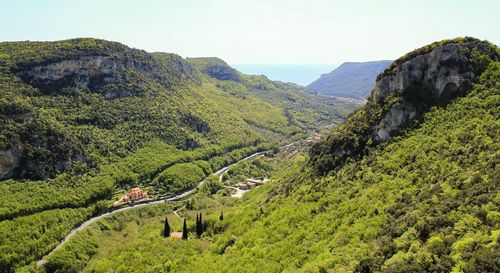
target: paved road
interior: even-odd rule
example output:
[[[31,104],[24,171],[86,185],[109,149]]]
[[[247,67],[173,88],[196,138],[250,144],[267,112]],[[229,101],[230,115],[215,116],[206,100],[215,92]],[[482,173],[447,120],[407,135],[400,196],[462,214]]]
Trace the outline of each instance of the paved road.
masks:
[[[224,174],[228,171],[228,169],[237,164],[241,162],[252,158],[258,156],[263,155],[266,153],[264,152],[257,152],[259,153],[252,154],[252,155],[237,162],[229,165],[225,167],[218,170],[219,171],[214,172],[214,175],[219,175],[219,181],[222,182]]]
[[[44,256],[41,260],[37,261],[37,265],[41,266],[46,263],[48,257],[53,253],[59,249],[75,235],[78,231],[82,230],[94,222],[98,220],[106,217],[113,214],[136,208],[150,205],[174,201],[178,201],[185,200],[197,191],[197,189],[205,183],[205,179],[198,184],[198,185],[193,188],[182,193],[171,197],[165,197],[152,201],[145,203],[141,203],[118,209],[95,216],[84,222],[77,227],[71,230],[66,236],[51,252]],[[248,160],[257,156],[265,154],[265,152],[257,152],[235,163],[229,165],[220,169],[213,173],[213,175],[221,175],[225,172],[231,167],[243,161]]]

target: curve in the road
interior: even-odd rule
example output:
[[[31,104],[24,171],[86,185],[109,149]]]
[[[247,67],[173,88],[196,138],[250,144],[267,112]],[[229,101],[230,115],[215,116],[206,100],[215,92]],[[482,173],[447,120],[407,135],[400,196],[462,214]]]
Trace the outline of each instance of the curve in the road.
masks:
[[[171,197],[165,197],[149,202],[132,205],[122,208],[110,211],[93,217],[82,223],[77,227],[71,230],[59,244],[50,252],[37,262],[37,265],[40,266],[46,263],[48,257],[63,246],[67,242],[79,231],[82,230],[92,223],[98,220],[106,217],[116,213],[140,207],[167,202],[174,201],[180,201],[186,199],[196,192],[198,188],[204,184],[206,180],[204,179],[197,185],[193,188],[182,193]],[[255,157],[261,155],[265,154],[265,150],[264,152],[258,152],[244,158],[234,163],[224,167],[211,174],[214,175],[220,175],[227,171],[231,167],[237,164]]]

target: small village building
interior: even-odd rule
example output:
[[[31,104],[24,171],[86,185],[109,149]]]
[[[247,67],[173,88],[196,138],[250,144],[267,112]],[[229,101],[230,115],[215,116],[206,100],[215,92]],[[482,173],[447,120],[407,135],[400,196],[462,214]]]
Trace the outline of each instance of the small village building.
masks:
[[[245,180],[246,182],[247,183],[252,183],[256,185],[260,185],[264,184],[263,180],[253,178],[250,178]]]
[[[143,199],[147,197],[147,192],[146,192],[141,189],[137,187],[136,188],[132,188],[129,192],[120,199],[120,201],[125,202],[131,201],[135,201]]]
[[[182,237],[183,233],[181,232],[171,232],[170,235],[171,238],[178,238],[182,239]]]
[[[241,190],[247,190],[252,189],[256,187],[264,184],[270,181],[270,180],[266,178],[263,180],[253,178],[249,178],[242,182],[238,183],[233,187],[235,187]]]
[[[250,189],[249,185],[245,183],[239,183],[234,186],[242,190],[246,190]]]
[[[321,141],[322,137],[321,135],[314,131],[307,139],[306,142],[306,144],[310,146],[310,145],[314,145],[313,144],[318,142]]]
[[[133,201],[142,199],[147,197],[147,193],[141,190],[140,188],[136,187],[137,188],[132,188],[127,195],[129,198],[129,199]]]

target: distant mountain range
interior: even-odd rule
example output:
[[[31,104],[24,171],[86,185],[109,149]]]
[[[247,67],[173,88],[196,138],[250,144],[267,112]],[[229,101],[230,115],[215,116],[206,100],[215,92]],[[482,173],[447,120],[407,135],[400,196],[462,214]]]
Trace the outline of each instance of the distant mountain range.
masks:
[[[334,70],[327,74],[323,74],[320,78],[316,80],[307,86],[309,89],[325,95],[358,99],[366,99],[375,85],[376,76],[382,72],[393,62],[389,60],[380,60],[382,61],[359,62],[346,62]]]

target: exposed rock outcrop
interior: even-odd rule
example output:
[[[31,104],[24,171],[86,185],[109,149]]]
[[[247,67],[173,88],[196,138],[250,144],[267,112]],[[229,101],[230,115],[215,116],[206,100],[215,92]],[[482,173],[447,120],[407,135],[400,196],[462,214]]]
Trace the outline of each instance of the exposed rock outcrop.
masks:
[[[420,118],[431,106],[448,104],[454,98],[465,95],[490,61],[500,61],[500,56],[497,47],[487,42],[471,38],[462,38],[449,41],[438,42],[415,51],[397,60],[379,76],[367,104],[356,112],[343,124],[337,128],[323,141],[314,146],[311,151],[311,162],[315,167],[317,174],[323,174],[343,163],[347,158],[366,153],[369,147],[391,138],[396,135],[413,120]]]
[[[180,57],[174,54],[162,53],[148,55],[147,52],[122,46],[112,52],[105,51],[99,52],[92,52],[86,55],[76,56],[71,59],[47,59],[41,63],[23,64],[18,68],[13,69],[15,73],[32,86],[39,89],[46,94],[56,94],[66,87],[86,88],[94,92],[102,93],[106,99],[111,99],[134,96],[141,96],[147,90],[141,90],[135,83],[144,81],[151,77],[167,87],[182,80],[194,77],[193,68]]]
[[[205,68],[204,72],[209,76],[216,79],[221,80],[228,80],[238,82],[240,82],[240,78],[237,71],[229,66],[216,65],[214,66],[209,66]]]
[[[220,59],[215,57],[204,57],[200,58],[188,58],[187,61],[198,69],[202,73],[212,78],[219,80],[225,80],[238,82],[242,82],[241,76],[238,71],[227,64],[227,63]]]
[[[18,165],[20,160],[20,154],[19,152],[12,149],[8,149],[4,150],[0,150],[0,179],[2,179],[10,177],[13,175],[14,171]]]

